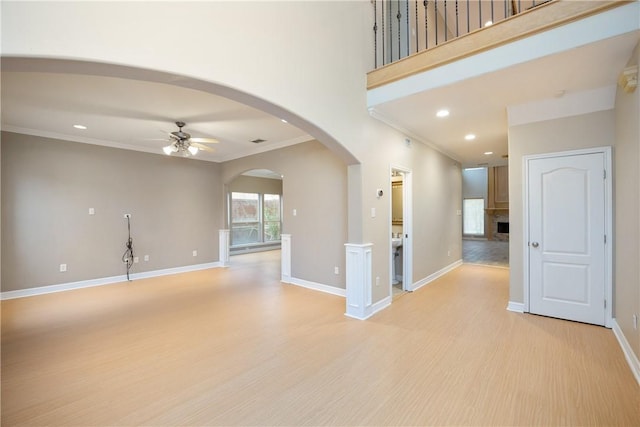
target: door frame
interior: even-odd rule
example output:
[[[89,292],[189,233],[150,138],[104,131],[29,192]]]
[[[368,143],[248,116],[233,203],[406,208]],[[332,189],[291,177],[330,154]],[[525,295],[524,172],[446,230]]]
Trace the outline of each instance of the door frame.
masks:
[[[608,146],[590,148],[550,153],[527,155],[523,156],[523,201],[524,205],[523,216],[523,240],[522,244],[523,254],[524,312],[530,312],[530,281],[529,245],[530,239],[529,196],[529,161],[540,159],[602,153],[604,157],[605,189],[605,231],[606,235],[605,254],[605,298],[607,302],[605,309],[605,327],[612,328],[613,286],[613,252],[614,240],[613,231],[612,174],[612,148]]]
[[[412,232],[413,228],[412,175],[411,169],[402,166],[391,164],[389,170],[389,177],[394,170],[403,173],[403,270],[403,279],[402,283],[404,291],[413,291],[413,255]],[[391,178],[389,178],[389,227],[387,235],[389,240],[388,248],[391,248],[391,239],[392,227],[391,220],[392,216],[391,183]],[[392,259],[390,256],[389,267],[389,272],[390,280],[389,287],[390,297],[392,294],[392,285],[393,281],[392,272]]]

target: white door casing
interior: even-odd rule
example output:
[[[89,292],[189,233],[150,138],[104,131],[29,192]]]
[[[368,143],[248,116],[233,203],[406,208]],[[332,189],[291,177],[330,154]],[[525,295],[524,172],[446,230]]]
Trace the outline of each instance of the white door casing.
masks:
[[[402,186],[403,202],[403,261],[403,279],[402,277],[403,290],[408,291],[413,291],[413,257],[412,230],[413,230],[412,173],[411,169],[402,166],[394,165],[390,165],[390,172],[397,171],[403,174]],[[390,277],[389,288],[389,295],[392,295],[392,287],[393,277]],[[390,219],[392,216],[392,202],[390,197],[389,205]],[[391,263],[395,261],[390,257],[390,273],[393,269]],[[391,220],[388,235],[390,239],[391,236]]]
[[[610,186],[606,178],[610,164],[610,149],[595,150],[530,157],[525,159],[526,178],[525,241],[525,282],[528,286],[528,309],[531,313],[594,324],[609,326],[611,293],[611,242],[604,242],[610,234]]]

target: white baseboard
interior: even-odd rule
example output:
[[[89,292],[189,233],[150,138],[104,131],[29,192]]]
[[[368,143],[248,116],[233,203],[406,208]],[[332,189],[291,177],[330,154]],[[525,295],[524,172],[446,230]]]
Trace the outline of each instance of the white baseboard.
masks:
[[[302,287],[309,289],[331,294],[339,296],[346,297],[346,290],[341,288],[336,287],[309,281],[288,276],[282,276],[282,282]]]
[[[368,307],[367,306],[365,310],[364,317],[356,313],[349,311],[349,307],[347,307],[347,312],[344,314],[348,317],[360,320],[365,320],[372,316],[378,312],[386,308],[391,305],[392,300],[392,296],[389,296],[373,304]]]
[[[524,313],[524,303],[509,301],[507,306],[507,310],[512,312],[523,313]]]
[[[114,276],[80,281],[18,290],[2,292],[0,294],[0,300],[5,300],[46,294],[65,291],[125,282],[127,279],[126,275]],[[130,274],[131,280],[142,279],[167,275],[220,267],[220,261],[200,264],[170,268]]]
[[[621,347],[623,352],[632,372],[635,377],[636,381],[640,384],[640,362],[623,333],[615,318],[612,321],[612,329]]]
[[[434,273],[414,283],[412,287],[412,291],[415,291],[424,286],[430,283],[449,272],[462,265],[464,261],[458,260],[453,263]]]

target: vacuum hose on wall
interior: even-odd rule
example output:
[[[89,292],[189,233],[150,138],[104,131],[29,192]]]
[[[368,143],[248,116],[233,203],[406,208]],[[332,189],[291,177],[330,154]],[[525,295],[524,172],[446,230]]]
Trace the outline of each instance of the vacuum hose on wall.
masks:
[[[122,257],[122,262],[126,263],[127,279],[129,281],[131,280],[129,276],[130,270],[134,261],[133,245],[131,236],[130,217],[128,214],[126,217],[127,221],[128,231],[128,239],[125,245],[126,249]]]

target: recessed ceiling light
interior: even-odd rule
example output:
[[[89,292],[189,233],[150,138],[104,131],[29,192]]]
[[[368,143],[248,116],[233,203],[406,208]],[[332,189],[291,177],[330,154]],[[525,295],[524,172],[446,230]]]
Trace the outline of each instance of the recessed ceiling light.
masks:
[[[444,109],[440,109],[436,114],[437,117],[442,118],[449,116],[450,113],[449,110]]]
[[[463,138],[468,141],[473,140],[477,137],[476,136],[475,134],[468,134]]]
[[[494,153],[491,151],[486,151],[488,152],[484,152],[484,155],[491,155]]]
[[[288,123],[287,120],[283,119],[280,120],[284,123]]]
[[[491,20],[489,20],[485,22],[484,27],[488,27],[494,24],[493,23]]]
[[[78,124],[73,125],[74,128],[82,130],[86,130],[87,128],[86,126]]]

